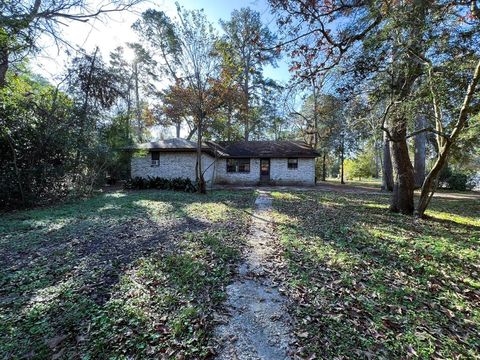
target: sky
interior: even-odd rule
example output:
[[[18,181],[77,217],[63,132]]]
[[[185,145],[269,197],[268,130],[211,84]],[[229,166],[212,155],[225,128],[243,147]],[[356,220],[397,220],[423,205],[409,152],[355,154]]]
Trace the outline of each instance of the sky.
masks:
[[[166,12],[170,16],[175,16],[176,12],[175,0],[150,0],[140,4],[131,11],[111,14],[108,18],[101,20],[97,19],[87,23],[71,22],[62,29],[63,38],[68,40],[71,44],[89,51],[93,50],[97,45],[100,49],[104,59],[108,59],[109,53],[118,46],[124,46],[128,42],[134,42],[138,39],[131,26],[145,9],[152,8]],[[179,0],[180,4],[187,9],[204,9],[207,18],[220,30],[219,19],[229,19],[232,11],[243,7],[249,7],[260,12],[263,21],[272,31],[276,31],[276,24],[266,0]],[[50,38],[41,39],[44,49],[32,62],[33,70],[41,74],[48,79],[54,82],[60,76],[68,62],[67,47],[59,48]],[[289,77],[287,60],[283,59],[278,62],[278,67],[266,66],[264,70],[264,75],[280,82],[287,82]],[[101,1],[91,0],[93,9]],[[70,53],[74,52],[70,48]]]

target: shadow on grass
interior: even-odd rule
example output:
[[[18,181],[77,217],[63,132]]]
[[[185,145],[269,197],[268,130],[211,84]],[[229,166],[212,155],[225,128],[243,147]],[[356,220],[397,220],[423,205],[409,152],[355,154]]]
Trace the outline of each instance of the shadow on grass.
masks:
[[[305,321],[299,323],[301,333],[309,334],[302,341],[306,345],[305,356],[315,353],[328,358],[338,356],[369,357],[373,354],[390,358],[414,356],[423,357],[439,356],[449,358],[460,354],[467,357],[478,356],[480,324],[477,304],[480,299],[479,284],[475,276],[480,258],[478,250],[479,229],[475,225],[468,228],[456,222],[442,223],[415,219],[387,213],[385,198],[368,195],[294,193],[297,199],[289,200],[280,196],[274,203],[277,221],[277,228],[289,267],[286,276],[290,281],[292,301],[303,306],[293,307]],[[467,204],[464,215],[473,221],[474,204]]]
[[[207,257],[216,262],[220,254],[204,238],[213,231],[232,230],[232,235],[238,234],[243,219],[237,216],[225,225],[209,218],[214,211],[228,212],[228,219],[238,209],[251,207],[251,194],[218,193],[207,196],[161,191],[126,192],[110,193],[80,202],[4,215],[0,221],[0,322],[0,358],[37,358],[50,357],[54,354],[59,357],[75,357],[100,344],[107,344],[119,329],[118,324],[102,325],[101,321],[109,322],[104,312],[112,314],[111,295],[123,286],[121,278],[137,267],[144,269],[151,261],[164,270],[162,275],[178,281],[169,281],[164,294],[155,296],[157,303],[170,296],[179,309],[188,308],[173,300],[188,279],[204,285],[205,292],[218,284],[214,282],[210,287],[201,281],[212,272],[202,263]],[[188,234],[203,234],[199,241],[198,259],[187,253],[180,245]],[[146,348],[134,349],[138,345],[150,344],[149,340],[136,338],[131,344],[123,338],[118,338],[118,343],[123,344],[121,350],[143,352]],[[107,338],[87,340],[92,328],[107,330],[97,332]],[[213,205],[222,200],[229,205],[219,210]],[[184,270],[189,274],[183,283],[177,277]],[[127,281],[130,286],[124,287],[126,293],[140,281]],[[157,287],[150,284],[144,287],[155,293]],[[197,291],[184,298],[195,301]],[[133,304],[132,308],[140,311],[141,305]],[[212,211],[204,213],[200,211],[210,207]],[[162,268],[164,259],[170,266]],[[192,284],[187,282],[186,288],[193,288]],[[177,334],[183,325],[177,324]],[[111,352],[121,351],[113,346]],[[200,205],[191,209],[192,203]],[[118,295],[125,304],[129,302]],[[145,328],[155,333],[159,330]],[[203,342],[205,336],[196,342]]]

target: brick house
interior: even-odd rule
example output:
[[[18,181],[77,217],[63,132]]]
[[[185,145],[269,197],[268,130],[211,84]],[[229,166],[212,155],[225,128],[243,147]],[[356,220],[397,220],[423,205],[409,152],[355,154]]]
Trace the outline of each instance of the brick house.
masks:
[[[302,141],[251,141],[221,142],[206,142],[202,148],[202,167],[206,184],[226,184],[249,185],[265,184],[284,185],[315,185],[315,159],[319,154]],[[135,151],[131,164],[131,177],[189,178],[195,181],[196,155],[196,142],[176,138],[162,141],[139,144],[131,148]]]

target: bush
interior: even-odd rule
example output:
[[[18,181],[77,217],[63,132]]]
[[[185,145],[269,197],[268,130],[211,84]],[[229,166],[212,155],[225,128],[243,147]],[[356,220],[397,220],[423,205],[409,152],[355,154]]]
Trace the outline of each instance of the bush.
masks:
[[[440,185],[444,187],[452,190],[463,191],[469,191],[476,187],[476,181],[474,176],[475,175],[459,171],[452,170],[451,168],[447,166],[441,171],[439,179]]]
[[[147,179],[140,177],[136,177],[129,180],[125,183],[125,188],[128,189],[137,189],[135,190],[151,189],[172,190],[176,191],[193,192],[197,191],[196,185],[188,178],[177,178],[169,179],[158,177],[148,177]]]
[[[455,172],[451,174],[451,175],[447,180],[448,187],[453,190],[465,191],[469,191],[473,189],[475,187],[475,183],[472,176],[465,173]]]

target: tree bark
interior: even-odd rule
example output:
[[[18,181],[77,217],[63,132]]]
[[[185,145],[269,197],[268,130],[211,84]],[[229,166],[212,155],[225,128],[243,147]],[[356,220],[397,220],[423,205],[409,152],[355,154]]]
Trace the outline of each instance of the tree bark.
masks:
[[[341,179],[341,184],[345,184],[344,177],[344,140],[342,136],[341,145]]]
[[[318,97],[316,89],[316,83],[315,79],[312,79],[312,91],[314,103],[314,111],[313,115],[314,121],[314,149],[317,149],[318,143],[318,110],[317,97]]]
[[[245,77],[243,86],[244,96],[245,97],[244,102],[245,100],[244,107],[244,139],[245,141],[249,141],[250,129],[250,97],[249,80],[250,62],[250,58],[248,55],[246,62],[246,66],[244,70],[244,75]]]
[[[417,61],[414,54],[422,54],[424,44],[421,31],[425,23],[427,2],[420,0],[412,0],[412,8],[408,12],[408,21],[406,21],[405,29],[398,29],[394,32],[395,42],[401,46],[393,49],[393,70],[391,86],[392,99],[396,105],[389,121],[389,135],[391,156],[394,173],[394,184],[390,207],[391,211],[409,215],[413,214],[414,208],[414,171],[409,155],[407,140],[407,110],[404,105],[410,97],[415,82],[422,73],[422,64]],[[406,52],[405,45],[407,45],[409,51]]]
[[[324,149],[323,153],[322,164],[322,181],[326,181],[326,152]]]
[[[394,116],[391,128],[390,126],[393,141],[390,141],[390,148],[394,173],[394,178],[393,195],[391,201],[390,210],[394,212],[398,212],[409,215],[413,214],[414,208],[414,199],[413,195],[414,191],[414,184],[413,167],[410,160],[406,136],[407,126],[407,120],[401,113]]]
[[[143,135],[144,131],[141,116],[140,98],[139,89],[139,84],[138,63],[136,59],[134,62],[134,76],[135,98],[135,112],[136,120],[138,128],[138,137],[140,142],[144,141],[143,140]]]
[[[190,140],[197,130],[197,126],[195,125],[194,124],[193,128],[192,128],[187,136],[186,140]]]
[[[467,118],[471,111],[470,105],[476,90],[476,88],[480,80],[480,61],[478,61],[471,82],[468,87],[462,106],[459,113],[457,121],[450,136],[447,137],[437,136],[438,148],[438,156],[436,162],[427,176],[422,187],[420,198],[415,211],[416,216],[423,217],[431,199],[433,196],[438,179],[439,174],[446,162],[451,146],[464,128],[467,121]]]
[[[375,178],[379,179],[380,170],[381,166],[381,162],[380,145],[376,135],[375,136],[374,140],[374,144],[375,164]]]
[[[6,84],[6,75],[8,70],[9,64],[8,48],[4,47],[0,49],[0,89],[4,88]]]
[[[393,178],[393,172],[391,156],[390,149],[390,142],[386,133],[384,131],[383,148],[383,155],[384,161],[383,159],[382,180],[382,190],[389,191],[393,191],[393,187],[394,183]]]
[[[414,139],[415,152],[414,157],[414,171],[415,189],[421,188],[425,179],[425,170],[426,148],[426,132],[423,132],[416,135]],[[416,117],[416,130],[422,129],[426,127],[426,118],[422,115]]]
[[[197,161],[196,168],[197,172],[196,176],[197,178],[198,192],[202,194],[206,194],[206,186],[203,174],[202,165],[202,135],[203,117],[200,117],[197,128]]]
[[[176,138],[180,138],[181,124],[182,123],[177,123],[176,126]]]
[[[415,211],[416,216],[423,217],[426,210],[436,189],[439,174],[446,162],[447,157],[447,153],[442,153],[438,158],[432,169],[426,177],[423,184],[419,200],[417,207]]]

